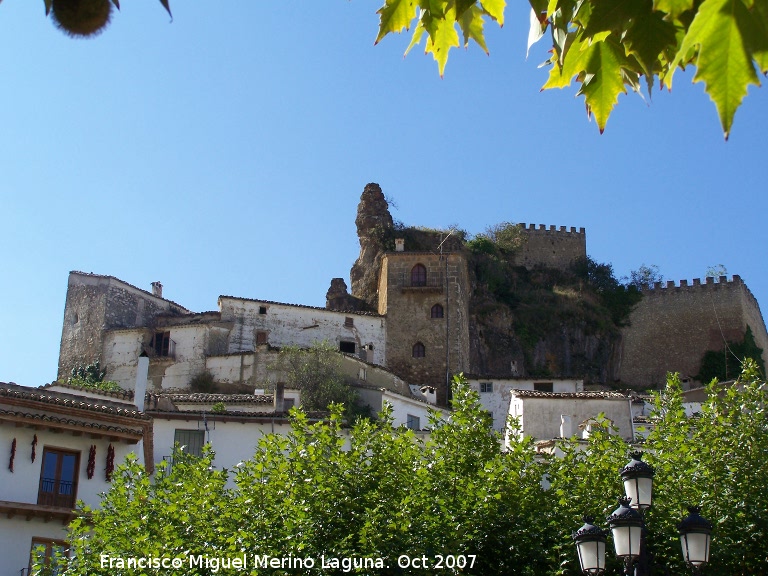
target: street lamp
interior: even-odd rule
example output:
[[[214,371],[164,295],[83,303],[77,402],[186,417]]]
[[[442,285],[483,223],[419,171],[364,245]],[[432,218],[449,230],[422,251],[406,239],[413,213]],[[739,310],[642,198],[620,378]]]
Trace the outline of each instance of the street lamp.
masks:
[[[626,496],[631,499],[631,507],[638,510],[643,511],[651,506],[652,494],[652,487],[654,472],[653,468],[642,460],[642,452],[636,451],[631,453],[631,461],[621,470],[620,475],[624,485]]]
[[[694,573],[698,573],[702,567],[708,563],[709,558],[712,524],[701,516],[699,507],[688,507],[689,514],[678,526],[682,548],[683,556],[687,565],[693,569]]]
[[[582,572],[591,575],[601,575],[605,570],[605,558],[606,532],[593,524],[593,517],[586,515],[583,518],[585,524],[572,535],[576,543],[580,565]]]
[[[606,519],[612,532],[616,556],[624,561],[624,572],[626,576],[632,576],[634,567],[635,576],[644,576],[649,571],[649,560],[646,548],[645,533],[644,511],[651,507],[654,469],[642,460],[642,452],[632,452],[630,461],[620,472],[626,495],[618,499],[619,507]],[[678,525],[684,561],[697,574],[709,561],[712,524],[700,516],[698,507],[689,507],[689,515]],[[605,570],[605,531],[592,524],[592,518],[584,516],[585,525],[572,535],[577,547],[581,571],[586,575],[602,575]]]
[[[623,560],[625,565],[625,573],[629,576],[631,572],[631,567],[640,557],[642,553],[644,524],[642,515],[630,506],[630,498],[626,496],[618,498],[619,506],[607,519],[612,532],[615,550],[617,557]]]

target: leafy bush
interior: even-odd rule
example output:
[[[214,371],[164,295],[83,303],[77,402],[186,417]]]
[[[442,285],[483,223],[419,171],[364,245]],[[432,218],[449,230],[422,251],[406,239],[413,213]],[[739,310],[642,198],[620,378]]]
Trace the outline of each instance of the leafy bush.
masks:
[[[191,378],[189,386],[194,392],[203,393],[210,393],[214,391],[216,383],[212,374],[208,371],[204,371]]]

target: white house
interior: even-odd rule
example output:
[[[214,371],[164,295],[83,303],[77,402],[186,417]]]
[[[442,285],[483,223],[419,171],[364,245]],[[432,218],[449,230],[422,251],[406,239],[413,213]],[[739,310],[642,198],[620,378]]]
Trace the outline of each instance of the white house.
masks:
[[[517,378],[491,378],[469,375],[466,380],[472,389],[479,393],[480,402],[485,410],[489,412],[493,419],[493,429],[503,433],[506,428],[506,423],[513,391],[518,390],[525,390],[545,392],[568,393],[581,392],[583,388],[583,380],[577,379]]]
[[[30,567],[30,551],[42,545],[49,556],[53,549],[64,546],[65,526],[73,516],[72,512],[77,499],[95,507],[100,502],[99,493],[109,490],[112,468],[122,462],[130,452],[135,452],[141,462],[152,462],[152,421],[132,404],[114,399],[100,399],[44,389],[33,389],[0,382],[0,452],[5,457],[0,472],[0,576],[26,575]]]

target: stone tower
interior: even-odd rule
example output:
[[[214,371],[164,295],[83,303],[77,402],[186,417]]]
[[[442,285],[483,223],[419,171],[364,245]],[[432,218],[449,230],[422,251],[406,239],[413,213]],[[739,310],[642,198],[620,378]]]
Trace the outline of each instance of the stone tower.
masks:
[[[469,365],[469,287],[467,261],[462,252],[408,252],[401,242],[396,242],[399,251],[383,253],[381,262],[378,291],[378,311],[387,318],[387,367],[410,383],[436,387],[438,404],[445,404],[447,400],[447,382],[452,375],[467,370]]]

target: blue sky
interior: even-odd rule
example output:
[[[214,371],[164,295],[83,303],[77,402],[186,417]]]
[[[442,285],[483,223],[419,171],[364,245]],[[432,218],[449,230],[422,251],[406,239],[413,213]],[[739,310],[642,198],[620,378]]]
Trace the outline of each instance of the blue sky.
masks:
[[[69,40],[45,18],[43,1],[7,0],[0,5],[0,212],[3,228],[0,285],[0,380],[35,386],[55,379],[68,271],[75,270],[112,275],[146,289],[157,279],[165,285],[165,296],[195,311],[214,310],[220,293],[321,306],[332,277],[346,277],[359,249],[354,222],[359,196],[367,182],[376,182],[399,204],[392,216],[408,224],[438,227],[458,224],[472,234],[501,221],[586,227],[589,254],[623,275],[643,264],[657,264],[667,280],[702,278],[709,266],[721,263],[745,280],[761,304],[768,307],[768,272],[764,266],[768,113],[768,88],[752,88],[736,118],[730,141],[724,142],[714,107],[690,73],[677,73],[673,93],[654,93],[651,106],[635,95],[622,96],[603,136],[588,119],[575,89],[539,93],[547,71],[536,66],[547,58],[544,40],[525,61],[528,18],[527,3],[509,3],[505,28],[487,27],[490,58],[477,47],[453,51],[443,80],[432,59],[416,48],[403,60],[408,37],[392,35],[374,47],[379,3],[368,0],[175,2],[173,23],[156,0],[125,0],[106,32],[92,40]]]

